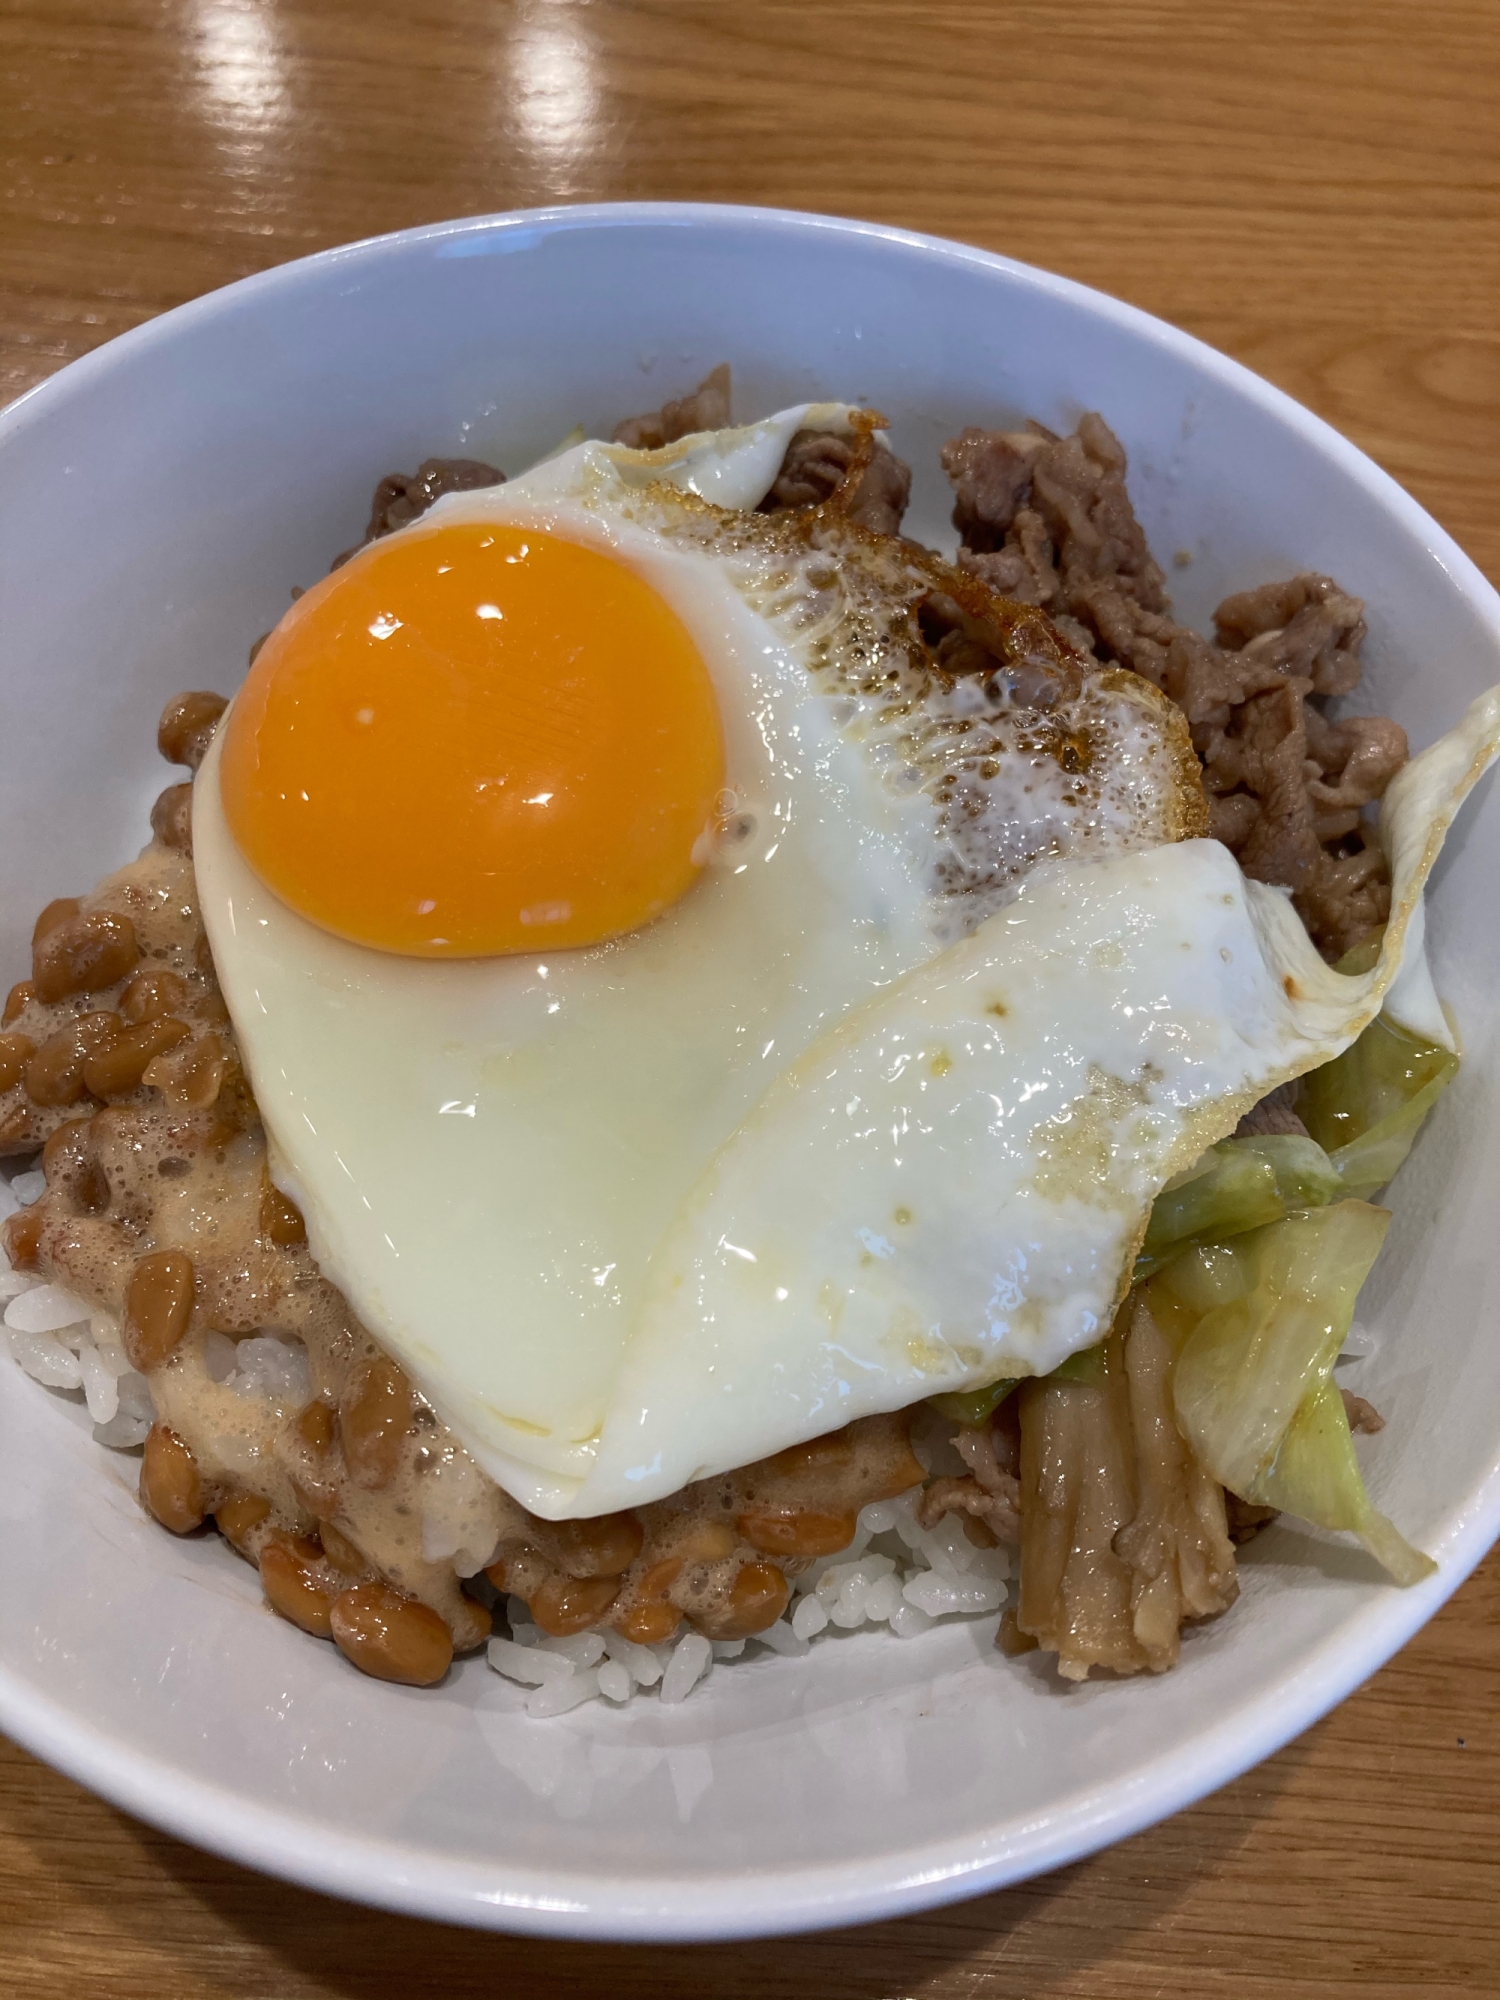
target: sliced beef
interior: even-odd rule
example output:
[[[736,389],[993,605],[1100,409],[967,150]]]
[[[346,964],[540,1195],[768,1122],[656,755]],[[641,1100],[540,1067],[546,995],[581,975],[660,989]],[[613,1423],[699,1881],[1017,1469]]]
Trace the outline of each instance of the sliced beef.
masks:
[[[1040,515],[1027,507],[1013,516],[1008,542],[1001,548],[979,553],[966,550],[960,556],[961,565],[1002,594],[1039,607],[1055,607],[1061,583],[1053,559],[1053,545]]]
[[[1356,845],[1350,853],[1329,852],[1305,889],[1292,898],[1311,935],[1330,962],[1336,963],[1387,923],[1392,899],[1387,859],[1378,845]]]
[[[955,490],[954,520],[966,549],[988,554],[1005,548],[1015,517],[1029,499],[1035,459],[1049,442],[1057,442],[1056,434],[1033,422],[1020,432],[994,432],[971,426],[944,446],[940,457]]]
[[[1370,1402],[1348,1389],[1341,1388],[1340,1392],[1351,1431],[1357,1434],[1377,1434],[1385,1428],[1385,1420]]]
[[[1224,1493],[1228,1531],[1232,1543],[1238,1547],[1253,1539],[1261,1530],[1278,1518],[1278,1510],[1246,1501],[1226,1489]]]
[[[1010,1411],[1001,1420],[978,1426],[962,1426],[953,1439],[954,1446],[970,1469],[968,1476],[935,1478],[925,1489],[918,1508],[920,1524],[932,1528],[947,1514],[956,1513],[987,1530],[986,1542],[1018,1544],[1020,1540],[1019,1484],[1018,1476],[1019,1434]]]
[[[1385,717],[1353,717],[1333,723],[1320,709],[1310,704],[1304,706],[1304,725],[1309,763],[1317,765],[1317,775],[1309,774],[1307,790],[1316,814],[1319,839],[1326,843],[1343,838],[1357,829],[1361,808],[1381,798],[1391,780],[1409,758],[1407,738],[1400,725]]]
[[[724,362],[713,369],[689,395],[666,403],[659,409],[625,420],[613,431],[613,442],[635,449],[658,449],[696,432],[726,428],[731,420],[731,368]]]
[[[1250,697],[1236,710],[1227,729],[1201,731],[1200,752],[1207,772],[1220,780],[1232,778],[1259,802],[1259,811],[1238,853],[1245,871],[1259,880],[1282,883],[1296,892],[1307,888],[1323,857],[1304,773],[1307,755],[1304,715],[1305,682],[1283,681],[1280,685]]]
[[[1192,734],[1203,765],[1214,831],[1235,851],[1247,875],[1291,888],[1296,908],[1325,955],[1336,961],[1387,920],[1390,902],[1389,873],[1385,858],[1362,817],[1361,808],[1381,794],[1406,757],[1405,732],[1384,717],[1332,724],[1310,703],[1311,682],[1295,677],[1247,698],[1220,725],[1198,725]],[[1329,758],[1326,768],[1314,748]]]
[[[866,463],[855,485],[841,497],[845,517],[879,534],[898,533],[910,493],[911,469],[883,444],[861,455],[855,441],[826,432],[799,430],[791,439],[775,482],[761,507],[767,512],[825,503],[838,491],[862,455]]]
[[[827,432],[800,429],[790,439],[778,475],[762,505],[763,511],[774,511],[824,503],[833,495],[847,474],[855,453],[851,442]]]
[[[1063,439],[1035,424],[1014,433],[967,430],[943,448],[943,463],[955,485],[955,518],[972,569],[995,588],[1071,618],[1100,638],[1101,622],[1116,635],[1101,657],[1122,657],[1137,631],[1157,644],[1153,620],[1167,609],[1163,575],[1151,555],[1125,489],[1126,453],[1102,418],[1088,414],[1073,434]]]
[[[1296,1084],[1284,1084],[1275,1089],[1253,1107],[1238,1123],[1234,1137],[1285,1136],[1309,1137],[1307,1129],[1295,1110]]]
[[[1358,684],[1361,674],[1359,649],[1366,632],[1362,602],[1341,591],[1330,577],[1309,573],[1225,598],[1215,612],[1215,633],[1220,647],[1269,662],[1283,675],[1309,678],[1314,692],[1323,695],[1347,694]]]
[[[1002,594],[1043,608],[1068,639],[1100,659],[1132,668],[1162,688],[1187,716],[1204,773],[1212,834],[1235,851],[1247,875],[1288,887],[1312,937],[1334,962],[1387,920],[1389,872],[1366,813],[1407,758],[1405,733],[1386,717],[1332,719],[1319,704],[1352,691],[1360,681],[1363,605],[1326,576],[1310,572],[1233,595],[1217,607],[1213,642],[1177,621],[1128,498],[1125,451],[1100,417],[1090,414],[1065,438],[1033,423],[1018,431],[966,430],[944,448],[943,461],[956,491],[954,517],[964,544],[961,564]]]
[[[423,461],[414,475],[391,473],[380,481],[373,494],[369,521],[362,541],[339,555],[330,567],[335,570],[367,544],[405,527],[420,517],[441,497],[504,483],[504,473],[485,462],[463,458],[431,458]]]

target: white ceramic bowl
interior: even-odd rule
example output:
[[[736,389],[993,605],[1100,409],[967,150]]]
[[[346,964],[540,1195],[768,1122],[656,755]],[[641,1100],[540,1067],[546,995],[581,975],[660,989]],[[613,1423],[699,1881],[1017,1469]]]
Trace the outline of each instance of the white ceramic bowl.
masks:
[[[1494,898],[1500,799],[1483,787],[1444,856],[1430,910],[1439,982],[1461,1019],[1470,1059],[1397,1186],[1395,1224],[1362,1312],[1385,1342],[1352,1378],[1391,1418],[1365,1456],[1378,1503],[1441,1562],[1438,1577],[1409,1593],[1382,1585],[1364,1557],[1281,1527],[1248,1551],[1241,1605],[1190,1641],[1169,1678],[1063,1690],[1032,1662],[1002,1660],[984,1627],[941,1628],[908,1643],[877,1633],[723,1669],[680,1709],[649,1702],[529,1722],[512,1687],[472,1660],[433,1693],[375,1684],[262,1608],[255,1576],[215,1539],[175,1542],[140,1515],[133,1462],[93,1445],[83,1410],[0,1362],[0,1724],[41,1756],[140,1816],[234,1858],[332,1892],[462,1923],[600,1937],[717,1938],[888,1917],[1052,1868],[1181,1807],[1286,1742],[1388,1658],[1471,1569],[1500,1526],[1500,1354],[1491,1271],[1500,1170],[1499,937]],[[18,977],[33,913],[133,853],[164,771],[151,746],[158,705],[183,686],[234,687],[251,640],[360,533],[375,478],[434,453],[490,455],[514,470],[581,420],[591,430],[681,390],[730,356],[743,415],[823,394],[875,402],[919,471],[915,528],[940,532],[946,510],[935,447],[960,425],[1034,415],[1058,425],[1099,406],[1130,449],[1132,490],[1156,551],[1195,557],[1172,577],[1180,606],[1199,619],[1224,591],[1310,566],[1332,572],[1369,602],[1367,706],[1392,711],[1423,744],[1500,672],[1500,601],[1443,532],[1371,462],[1274,389],[1179,332],[1077,286],[981,252],[870,226],[754,210],[629,206],[524,214],[416,230],[285,266],[171,313],[64,370],[1,419],[3,962]]]

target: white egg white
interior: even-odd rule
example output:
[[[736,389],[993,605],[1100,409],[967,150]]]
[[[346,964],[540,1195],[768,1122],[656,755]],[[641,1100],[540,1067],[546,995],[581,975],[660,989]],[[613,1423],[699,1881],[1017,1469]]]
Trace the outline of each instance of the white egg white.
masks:
[[[718,691],[739,840],[721,845],[696,886],[651,927],[597,949],[478,961],[407,960],[349,945],[295,916],[250,871],[227,832],[213,750],[194,788],[194,864],[214,958],[269,1135],[274,1176],[303,1209],[318,1262],[492,1476],[535,1512],[554,1518],[608,1511],[938,1389],[1048,1366],[1098,1337],[1156,1190],[1270,1085],[1336,1053],[1380,1006],[1442,827],[1498,731],[1493,704],[1444,764],[1436,747],[1391,789],[1398,901],[1380,968],[1362,980],[1338,979],[1316,957],[1283,895],[1245,882],[1227,851],[1208,841],[1169,842],[1174,743],[1154,695],[1101,682],[1090,696],[1110,764],[1083,805],[998,759],[1013,805],[1060,829],[954,912],[952,855],[928,767],[951,737],[951,717],[924,735],[829,681],[829,596],[777,550],[733,561],[693,515],[662,507],[667,487],[719,507],[754,507],[797,427],[846,428],[842,406],[820,406],[647,454],[586,443],[507,486],[447,500],[415,530],[478,517],[550,529],[613,551],[654,585],[697,639]]]

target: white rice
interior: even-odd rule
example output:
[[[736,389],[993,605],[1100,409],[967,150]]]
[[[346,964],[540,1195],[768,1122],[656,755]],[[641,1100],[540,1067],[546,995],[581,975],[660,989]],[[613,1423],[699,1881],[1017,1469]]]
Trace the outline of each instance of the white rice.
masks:
[[[296,1338],[265,1333],[255,1334],[237,1341],[217,1330],[208,1332],[205,1342],[205,1366],[212,1379],[244,1397],[267,1400],[289,1411],[301,1410],[312,1398],[310,1366],[304,1344]]]
[[[96,1441],[116,1449],[130,1449],[143,1443],[155,1416],[146,1378],[132,1369],[122,1347],[118,1322],[113,1315],[96,1312],[87,1302],[58,1285],[13,1269],[0,1247],[0,1300],[3,1304],[3,1343],[19,1366],[34,1379],[51,1388],[83,1392]],[[0,1181],[0,1220],[37,1199],[46,1190],[44,1174],[34,1169]]]
[[[506,1605],[512,1636],[489,1641],[488,1662],[495,1671],[525,1688],[524,1711],[535,1718],[555,1715],[594,1699],[618,1706],[652,1688],[663,1703],[678,1704],[705,1681],[718,1665],[764,1649],[786,1656],[803,1656],[813,1642],[840,1632],[881,1625],[901,1637],[914,1637],[941,1618],[992,1616],[1004,1602],[1012,1562],[1005,1547],[982,1550],[970,1543],[954,1516],[927,1531],[916,1521],[916,1493],[867,1506],[859,1516],[856,1537],[847,1549],[817,1563],[793,1582],[793,1597],[782,1619],[749,1639],[712,1643],[695,1631],[658,1646],[639,1645],[606,1630],[565,1638],[548,1637],[532,1622],[523,1600],[511,1596]]]
[[[124,1451],[142,1445],[156,1417],[147,1378],[132,1369],[123,1348],[119,1321],[114,1315],[99,1312],[64,1287],[14,1269],[0,1247],[0,1302],[3,1306],[3,1343],[23,1371],[46,1387],[83,1392],[98,1443]],[[205,1361],[211,1378],[247,1398],[269,1401],[283,1410],[300,1409],[311,1397],[311,1382],[307,1352],[301,1340],[260,1333],[236,1342],[220,1332],[207,1335]],[[46,1188],[40,1171],[29,1171],[0,1182],[0,1220],[37,1199]]]

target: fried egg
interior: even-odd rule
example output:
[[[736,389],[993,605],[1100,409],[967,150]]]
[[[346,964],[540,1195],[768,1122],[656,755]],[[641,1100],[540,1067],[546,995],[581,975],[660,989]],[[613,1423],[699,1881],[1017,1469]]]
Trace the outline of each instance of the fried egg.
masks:
[[[1333,1058],[1387,1005],[1409,1027],[1427,1020],[1431,985],[1421,947],[1422,886],[1457,804],[1500,747],[1500,689],[1393,783],[1381,827],[1393,865],[1393,908],[1378,966],[1360,978],[1335,973],[1318,955],[1285,892],[1245,878],[1227,847],[1203,839],[1037,870],[1008,909],[850,1013],[787,1070],[709,1168],[660,1243],[593,1477],[600,1491],[665,1490],[872,1412],[901,1407],[933,1393],[1048,1371],[1105,1335],[1126,1290],[1156,1194],[1271,1089]],[[690,1430],[672,1421],[673,1406],[694,1411]]]
[[[1178,711],[1136,676],[1074,660],[1038,615],[991,601],[915,546],[865,533],[831,506],[787,515],[757,511],[796,429],[830,428],[878,450],[860,413],[825,404],[649,453],[586,442],[507,485],[449,498],[306,593],[263,649],[197,779],[194,860],[209,938],[283,1189],[301,1205],[319,1264],[492,1476],[539,1515],[607,1512],[918,1395],[1045,1367],[1098,1337],[1156,1188],[1273,1083],[1352,1038],[1377,985],[1329,979],[1282,898],[1244,883],[1227,851],[1206,840],[1196,764]],[[947,673],[921,634],[934,600],[949,617],[1010,621],[996,672]]]

